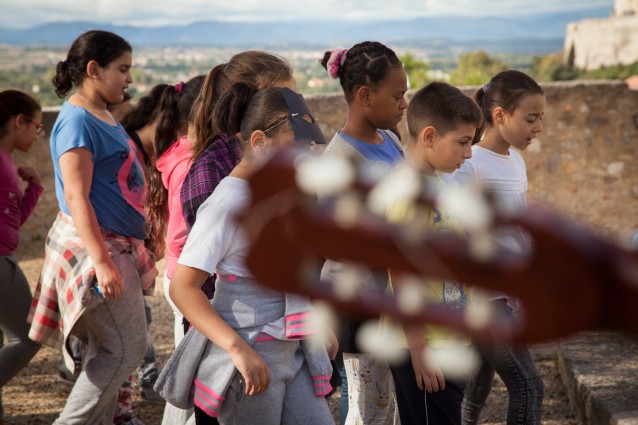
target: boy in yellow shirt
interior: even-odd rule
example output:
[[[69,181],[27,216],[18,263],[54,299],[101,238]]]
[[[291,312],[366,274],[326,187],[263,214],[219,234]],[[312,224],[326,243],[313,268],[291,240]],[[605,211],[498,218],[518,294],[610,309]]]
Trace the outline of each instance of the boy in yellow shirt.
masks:
[[[458,89],[444,82],[433,82],[416,92],[408,105],[407,120],[410,139],[407,143],[407,162],[424,176],[439,180],[433,184],[443,184],[435,172],[453,172],[471,157],[471,145],[477,129],[484,119],[478,105]],[[461,424],[461,405],[463,398],[464,383],[445,378],[440,368],[430,360],[428,351],[459,341],[459,337],[444,329],[421,325],[406,325],[404,327],[410,357],[405,362],[391,367],[396,389],[398,406],[402,425],[419,424]],[[463,308],[468,300],[468,289],[457,281],[432,278],[423,281],[427,299],[431,303],[442,304],[450,308]],[[435,205],[428,214],[428,227],[435,232],[457,233],[462,231],[459,221]],[[391,221],[407,221],[414,218],[414,208],[397,206],[388,213]],[[399,292],[401,284],[399,273],[391,270],[390,275],[395,289]]]

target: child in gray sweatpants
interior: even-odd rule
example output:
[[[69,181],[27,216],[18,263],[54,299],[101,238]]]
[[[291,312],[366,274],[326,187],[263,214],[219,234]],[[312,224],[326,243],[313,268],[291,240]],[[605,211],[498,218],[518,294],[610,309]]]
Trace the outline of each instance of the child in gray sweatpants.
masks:
[[[112,258],[125,283],[125,288],[121,297],[115,300],[107,300],[83,314],[76,325],[77,330],[88,339],[88,350],[84,359],[84,366],[73,388],[66,404],[55,424],[82,423],[98,423],[99,418],[109,418],[102,423],[111,425],[117,399],[117,391],[123,381],[139,363],[146,351],[146,325],[143,306],[143,297],[138,275],[131,254],[123,253]]]

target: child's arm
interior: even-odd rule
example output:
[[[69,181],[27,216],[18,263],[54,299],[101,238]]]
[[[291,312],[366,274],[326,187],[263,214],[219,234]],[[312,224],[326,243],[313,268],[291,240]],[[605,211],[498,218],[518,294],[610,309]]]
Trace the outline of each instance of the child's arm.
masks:
[[[417,387],[421,390],[425,389],[428,393],[437,392],[445,389],[445,380],[441,369],[435,364],[427,361],[433,357],[428,353],[429,348],[426,340],[424,326],[423,324],[416,324],[406,323],[403,326],[410,353],[411,361],[414,370]],[[394,291],[397,292],[401,290],[401,284],[404,280],[401,277],[401,273],[392,269],[389,273]]]
[[[240,335],[225,322],[217,313],[203,292],[200,288],[208,276],[209,272],[180,264],[177,264],[169,289],[170,297],[178,308],[192,325],[212,342],[230,354],[233,362],[245,380],[245,393],[250,396],[263,391],[267,388],[270,380],[269,368],[263,359],[242,339]]]
[[[428,393],[437,392],[445,389],[445,380],[442,371],[437,365],[427,361],[431,357],[428,352],[429,350],[424,334],[423,325],[411,325],[405,324],[404,329],[408,343],[410,353],[411,361],[413,367],[418,388],[422,390],[425,388]]]
[[[336,358],[339,348],[338,340],[332,328],[328,327],[327,331],[326,346],[329,358],[333,360]]]
[[[23,180],[29,183],[27,188],[21,199],[21,210],[20,225],[24,224],[34,209],[37,202],[43,191],[40,177],[36,169],[30,166],[22,166],[17,169],[19,177]]]
[[[95,212],[89,198],[94,168],[91,151],[84,148],[74,148],[62,154],[59,158],[59,163],[64,185],[64,196],[77,231],[94,263],[98,285],[105,298],[117,299],[123,291],[124,284],[118,271],[107,249],[101,234]]]

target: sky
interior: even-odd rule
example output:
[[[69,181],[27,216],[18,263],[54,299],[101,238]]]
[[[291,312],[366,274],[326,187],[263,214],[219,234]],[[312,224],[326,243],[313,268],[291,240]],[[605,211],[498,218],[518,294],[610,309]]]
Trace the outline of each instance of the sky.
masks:
[[[184,25],[197,21],[221,20],[226,21],[256,21],[310,19],[333,19],[368,20],[414,18],[450,15],[491,16],[503,17],[540,12],[566,12],[595,7],[608,7],[611,13],[614,0],[391,0],[224,0],[0,0],[0,28],[29,28],[43,23],[79,21],[134,26]]]

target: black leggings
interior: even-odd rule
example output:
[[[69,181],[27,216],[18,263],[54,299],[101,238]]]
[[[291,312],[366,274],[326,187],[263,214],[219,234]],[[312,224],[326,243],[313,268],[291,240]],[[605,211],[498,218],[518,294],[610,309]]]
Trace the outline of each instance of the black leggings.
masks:
[[[394,380],[400,419],[402,425],[447,425],[461,425],[461,406],[463,398],[464,382],[445,380],[445,390],[432,393],[427,393],[417,387],[414,370],[412,366],[409,354],[406,361],[401,364],[390,367],[392,375]]]
[[[201,409],[195,405],[194,409],[195,421],[196,425],[218,425],[219,423],[217,419],[217,418],[209,416]]]

